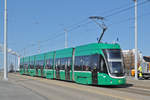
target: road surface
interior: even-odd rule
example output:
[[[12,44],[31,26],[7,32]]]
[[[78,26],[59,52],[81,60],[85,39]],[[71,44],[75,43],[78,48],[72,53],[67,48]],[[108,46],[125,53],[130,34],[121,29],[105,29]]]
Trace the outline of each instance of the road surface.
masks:
[[[93,86],[77,84],[76,83],[63,81],[46,79],[44,78],[34,77],[16,74],[9,74],[9,77],[8,84],[14,84],[14,86],[17,86],[16,88],[19,87],[25,89],[26,91],[26,97],[28,93],[29,94],[30,94],[27,98],[29,100],[70,100],[150,100],[150,89],[148,86],[147,88],[143,87],[134,86],[134,84],[129,84],[122,86]],[[34,95],[33,96],[29,97],[31,96],[30,95]],[[38,98],[38,99],[35,98],[39,97]],[[0,96],[1,98],[1,93]],[[1,92],[1,88],[0,90]],[[30,97],[31,99],[29,99]],[[3,100],[5,100],[4,98]],[[15,98],[14,100],[16,100]],[[22,100],[24,100],[23,98]]]

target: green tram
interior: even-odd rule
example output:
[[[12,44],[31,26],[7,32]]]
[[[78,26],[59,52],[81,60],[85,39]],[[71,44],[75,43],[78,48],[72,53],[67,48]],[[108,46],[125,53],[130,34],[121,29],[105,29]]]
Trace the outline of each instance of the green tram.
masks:
[[[84,84],[106,85],[118,85],[125,84],[126,82],[123,60],[121,50],[119,45],[117,44],[96,43],[91,43],[93,44],[89,44],[75,47],[76,48],[68,48],[51,52],[44,53],[26,57],[21,58],[20,61],[20,74],[43,77],[50,79],[57,79],[62,80],[73,81],[77,83]]]

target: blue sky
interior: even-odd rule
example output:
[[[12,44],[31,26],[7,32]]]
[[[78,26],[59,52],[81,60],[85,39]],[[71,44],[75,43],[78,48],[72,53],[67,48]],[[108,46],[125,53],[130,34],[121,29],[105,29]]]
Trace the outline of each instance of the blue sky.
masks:
[[[122,9],[124,9],[134,5],[133,0],[74,0],[8,0],[8,47],[22,54],[23,56],[23,48],[25,48],[25,54],[30,55],[38,53],[38,41],[42,41],[40,45],[41,52],[44,52],[64,48],[64,29],[68,29],[68,47],[71,47],[84,44],[90,43],[97,42],[97,37],[99,37],[101,30],[94,22],[87,23],[90,21],[89,16],[104,16],[104,17]],[[106,18],[104,22],[108,28],[104,36],[102,41],[111,43],[117,39],[118,36],[119,42],[123,49],[130,49],[134,48],[134,20],[127,20],[134,18],[134,10],[133,8],[118,14],[114,15]],[[139,15],[138,24],[138,41],[139,39],[138,46],[141,51],[144,55],[150,56],[150,45],[149,47],[150,31],[149,27],[150,25],[150,1],[144,4],[138,6],[138,17]],[[3,20],[4,0],[0,0],[0,42],[3,43]],[[139,3],[147,0],[138,0]],[[78,26],[75,24],[79,24]],[[74,25],[76,26],[71,26]]]

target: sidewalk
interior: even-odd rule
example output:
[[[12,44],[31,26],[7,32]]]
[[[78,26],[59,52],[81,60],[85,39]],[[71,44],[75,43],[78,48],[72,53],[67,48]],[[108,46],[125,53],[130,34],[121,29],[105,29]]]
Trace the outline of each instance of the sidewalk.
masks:
[[[29,89],[25,88],[21,86],[19,86],[8,81],[0,80],[0,100],[44,100],[44,98],[40,95],[39,95],[35,92]]]
[[[150,90],[150,80],[135,80],[135,78],[130,76],[128,76],[126,77],[127,81],[128,84],[133,84],[135,86],[149,88]]]

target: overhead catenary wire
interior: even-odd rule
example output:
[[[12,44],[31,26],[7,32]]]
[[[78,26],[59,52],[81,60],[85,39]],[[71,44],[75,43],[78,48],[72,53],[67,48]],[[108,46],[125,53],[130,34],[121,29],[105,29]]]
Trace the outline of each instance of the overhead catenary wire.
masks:
[[[83,23],[82,25],[79,25],[70,29],[71,30],[66,30],[69,32],[71,32],[81,27],[82,26],[86,25],[90,23],[92,23],[92,21],[88,21],[90,22]],[[65,32],[63,32],[59,34],[54,37],[53,37],[48,40],[55,40],[61,37],[63,38],[64,36],[63,37],[64,33]],[[40,43],[40,47],[43,47],[45,45],[41,44]],[[52,42],[48,43],[50,44],[54,43]],[[43,42],[45,41],[41,41],[41,43]],[[62,35],[61,36],[61,34],[62,34]],[[46,45],[47,45],[47,44],[46,43]]]
[[[124,8],[118,11],[112,13],[105,16],[103,17],[106,18],[111,17],[124,12],[129,10],[135,7],[134,5],[126,8]],[[144,0],[144,1],[137,4],[139,6],[140,6],[149,2],[150,2],[150,0]]]
[[[92,21],[89,21],[85,23],[82,23],[86,21],[86,19],[85,19],[81,21],[82,22],[78,24],[74,24],[72,25],[67,27],[67,28],[74,27],[70,29],[67,30],[72,31],[76,29],[77,29],[83,25],[92,23]],[[134,8],[134,4],[133,6],[122,9],[113,13],[109,15],[104,16],[104,18],[110,17],[115,15],[118,14],[119,14],[126,11],[131,9]],[[137,4],[139,5],[137,6],[145,4],[150,1],[150,0],[146,0]],[[111,11],[115,10],[116,9],[120,8],[122,7],[118,7],[112,10]],[[63,34],[63,33],[62,32],[62,34]],[[49,40],[49,39],[48,38],[48,40]],[[47,40],[46,39],[46,41],[47,41]]]
[[[134,21],[135,17],[130,17],[132,18],[128,18],[114,23],[110,24],[106,25],[108,26],[111,26],[117,24],[121,24],[128,21]],[[138,15],[138,17],[139,19],[143,17],[149,16],[150,14],[150,12],[146,13],[142,15]]]
[[[54,36],[45,40],[38,41],[40,42],[40,45],[43,45],[41,44],[50,40],[54,40],[55,39],[63,36],[64,34],[64,32],[60,32],[58,33]],[[68,32],[70,32],[81,27],[81,26],[86,25],[92,22],[93,21],[88,21],[88,22],[80,24],[78,24],[78,25],[73,27],[68,30]],[[38,44],[37,43],[33,44],[35,43],[28,45],[24,48],[34,47]],[[23,49],[25,48],[21,49],[21,52]]]
[[[120,24],[128,21],[134,20],[134,17],[131,18],[128,18],[124,20],[122,20],[117,22],[118,23],[111,24],[107,26],[111,26],[116,24]],[[145,17],[150,15],[150,12],[146,13],[140,16],[140,15],[138,16],[139,19],[143,17]],[[69,42],[71,42],[71,43],[77,43],[76,41],[71,41],[71,40],[68,40]],[[79,27],[76,27],[71,30],[69,32],[73,31],[75,29],[79,28]],[[52,44],[52,42],[49,43],[49,44]],[[63,37],[63,35],[59,37]],[[89,21],[89,23],[92,23]],[[44,45],[42,45],[42,48]],[[35,51],[37,51],[35,50]],[[86,23],[85,23],[86,24]],[[56,39],[56,38],[55,38]],[[78,42],[79,43],[79,42]],[[46,45],[47,45],[47,44]],[[46,49],[45,49],[46,50]]]
[[[77,29],[82,26],[79,24],[81,24],[88,21],[88,18],[86,18],[77,23],[67,26],[66,29],[71,28],[70,31],[74,31],[72,30]],[[121,7],[117,7],[113,9],[109,10],[105,12],[101,12],[103,13],[101,14],[111,12],[117,10],[123,6],[119,6]],[[28,45],[27,44],[26,48],[29,47],[36,46],[36,42],[34,45],[33,43]],[[58,35],[62,35],[64,33],[62,32],[56,32],[55,34],[59,33],[58,34]],[[45,40],[40,41],[41,43],[47,41],[51,39],[47,39]],[[128,4],[124,5],[127,6],[127,5]],[[92,21],[91,20],[91,22],[92,22]],[[62,30],[61,29],[61,31],[62,31]],[[22,49],[21,50],[22,52]]]
[[[84,19],[78,23],[76,23],[66,27],[66,28],[68,31],[69,32],[70,32],[79,28],[85,25],[86,23],[86,25],[92,23],[92,21],[88,21],[88,18],[86,18]],[[119,11],[113,12],[112,13],[105,16],[104,15],[105,18],[112,17],[113,16],[121,13],[131,9],[135,7],[133,6],[129,6],[131,7],[127,7],[122,9],[118,9],[120,10],[117,9],[122,7],[118,7],[111,10],[112,11],[117,10]],[[60,32],[58,33],[54,36],[45,40],[41,40],[40,43],[41,44],[45,42],[49,42],[47,41],[52,40],[56,38],[60,37],[60,35],[64,35],[64,32]],[[142,2],[138,3],[138,5],[142,5],[145,4],[150,1],[150,0],[145,0]],[[31,47],[36,46],[36,42],[35,44],[31,44],[25,47],[28,48],[26,47]]]

